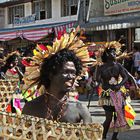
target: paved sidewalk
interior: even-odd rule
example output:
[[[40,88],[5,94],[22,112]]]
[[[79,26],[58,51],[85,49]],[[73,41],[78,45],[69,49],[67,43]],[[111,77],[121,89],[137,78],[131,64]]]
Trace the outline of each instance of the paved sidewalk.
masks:
[[[132,100],[132,105],[137,114],[135,122],[135,124],[130,130],[125,132],[119,133],[119,140],[140,140],[140,100]],[[92,116],[93,122],[98,122],[102,124],[103,123],[105,119],[104,110],[102,109],[103,108],[98,106],[98,101],[97,103],[98,98],[97,96],[93,96],[89,109],[90,112]],[[87,105],[88,104],[88,100],[87,100],[85,95],[81,95],[83,96],[80,96],[79,101],[80,99],[82,103],[83,101],[83,104]],[[107,140],[111,140],[111,137],[112,133],[108,133],[108,135]]]

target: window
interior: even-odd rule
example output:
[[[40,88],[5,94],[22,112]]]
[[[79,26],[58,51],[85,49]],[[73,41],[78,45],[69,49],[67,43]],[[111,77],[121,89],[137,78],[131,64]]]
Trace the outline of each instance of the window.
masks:
[[[140,41],[140,28],[136,28],[135,31],[135,41]]]
[[[62,6],[61,11],[61,15],[64,16],[76,15],[77,13],[78,5],[78,1],[80,0],[61,0],[61,8]]]
[[[51,3],[50,0],[44,1],[46,0],[35,0],[37,1],[33,1],[32,6],[32,14],[35,14],[36,16],[36,20],[42,20],[48,18],[50,18],[51,17],[46,9],[49,9],[47,8],[48,6],[48,2],[50,4]],[[50,8],[51,10],[51,7]]]
[[[20,17],[18,18],[24,17],[24,5],[16,5],[18,6],[9,7],[8,10],[8,22],[9,24],[13,24],[15,16],[16,17]]]
[[[76,15],[77,13],[77,7],[78,6],[75,5],[71,6],[70,12],[71,10],[71,15]]]
[[[86,0],[85,3],[86,6],[89,6],[89,0]]]

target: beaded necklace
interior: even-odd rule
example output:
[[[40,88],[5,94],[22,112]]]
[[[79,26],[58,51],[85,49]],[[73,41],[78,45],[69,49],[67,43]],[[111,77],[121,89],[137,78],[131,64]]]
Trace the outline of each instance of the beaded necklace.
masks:
[[[60,110],[60,111],[57,116],[56,120],[59,121],[60,121],[60,120],[64,115],[64,109],[66,105],[68,98],[67,94],[66,96],[65,94],[64,97],[60,100],[55,96],[54,95],[47,92],[46,92],[45,96],[47,94],[51,96],[57,100],[59,102],[55,105],[58,106],[60,102],[61,105],[62,103]],[[52,111],[49,107],[48,105],[47,107],[47,116],[46,114],[47,117],[45,118],[49,119],[54,120],[54,116],[52,115]],[[45,99],[47,99],[46,102],[48,102],[48,98]]]

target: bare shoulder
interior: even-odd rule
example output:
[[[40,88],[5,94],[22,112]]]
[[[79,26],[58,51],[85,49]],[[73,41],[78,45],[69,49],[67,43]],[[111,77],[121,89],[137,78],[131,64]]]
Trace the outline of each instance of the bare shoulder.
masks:
[[[87,111],[88,109],[86,105],[85,105],[80,101],[72,97],[70,97],[68,101],[68,105],[71,106],[76,107],[79,111],[83,110]]]
[[[44,96],[42,95],[38,97],[37,98],[32,100],[32,101],[26,103],[24,107],[23,108],[22,114],[23,112],[23,114],[36,116],[38,110],[39,112],[41,107],[41,110],[43,105],[44,100]]]

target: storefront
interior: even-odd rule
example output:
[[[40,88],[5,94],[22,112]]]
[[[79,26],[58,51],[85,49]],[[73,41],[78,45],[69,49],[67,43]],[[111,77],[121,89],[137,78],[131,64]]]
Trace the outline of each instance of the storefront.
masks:
[[[104,41],[121,40],[121,43],[124,43],[127,47],[128,50],[132,50],[133,46],[138,43],[140,42],[140,15],[139,17],[140,11],[140,2],[136,0],[132,0],[122,1],[116,4],[116,2],[112,3],[111,4],[109,0],[104,0],[104,5],[98,9],[97,10],[101,11],[100,15],[95,17],[93,16],[91,17],[89,12],[89,17],[90,17],[87,24],[83,25],[83,26],[86,30],[87,34],[90,36],[90,40],[95,42],[98,41]],[[104,9],[103,11],[99,9]],[[93,7],[90,8],[93,9]]]
[[[36,43],[45,41],[47,44],[47,41],[53,40],[54,38],[67,31],[74,27],[74,26],[76,22],[67,22],[63,23],[52,24],[42,25],[33,26],[23,27],[9,29],[6,29],[0,30],[0,41],[3,46],[10,46],[7,48],[11,48],[11,50],[21,47],[25,47],[29,45],[30,44],[34,44]],[[51,35],[54,33],[54,36]],[[51,36],[51,39],[50,38]],[[48,39],[49,37],[49,40]]]

